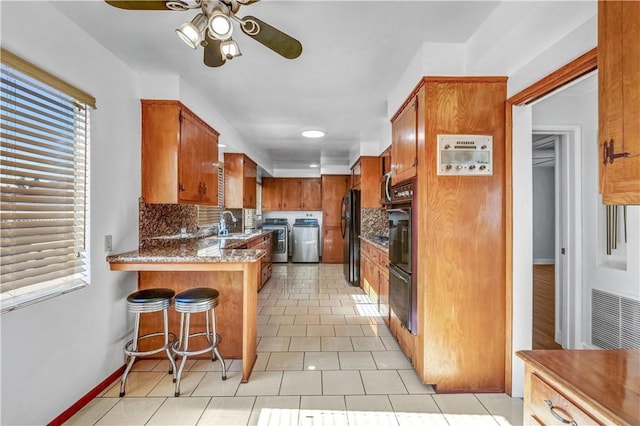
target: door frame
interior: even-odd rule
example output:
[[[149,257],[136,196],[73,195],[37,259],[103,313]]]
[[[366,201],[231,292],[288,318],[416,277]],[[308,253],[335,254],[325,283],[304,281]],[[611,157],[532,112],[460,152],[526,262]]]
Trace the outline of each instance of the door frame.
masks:
[[[513,256],[514,244],[513,183],[513,114],[514,107],[527,106],[563,86],[597,69],[597,47],[596,47],[524,89],[508,99],[505,104],[505,122],[506,126],[505,139],[505,208],[506,214],[505,218],[506,254],[505,265],[506,293],[505,366],[505,390],[510,396],[513,392],[512,388],[514,353],[513,343],[514,327],[513,321],[514,307],[514,260]]]
[[[537,125],[533,124],[533,133],[545,133],[560,136],[556,152],[562,152],[561,156],[556,155],[556,225],[555,258],[556,265],[562,265],[561,271],[556,266],[556,275],[555,290],[556,296],[555,339],[560,341],[563,348],[574,349],[577,343],[576,337],[581,335],[582,321],[581,303],[577,303],[582,297],[581,287],[582,277],[582,270],[579,265],[582,254],[582,155],[581,149],[582,137],[581,125]],[[560,202],[560,194],[565,194],[566,208],[558,209]],[[563,259],[561,248],[566,248],[566,254]]]

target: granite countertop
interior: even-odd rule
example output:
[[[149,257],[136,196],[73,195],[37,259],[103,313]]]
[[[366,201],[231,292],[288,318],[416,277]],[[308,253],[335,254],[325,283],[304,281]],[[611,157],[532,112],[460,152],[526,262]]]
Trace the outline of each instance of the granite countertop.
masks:
[[[383,251],[388,253],[389,248],[388,239],[387,241],[383,241],[378,235],[361,235],[360,238],[361,239],[366,242],[373,245]]]
[[[147,240],[143,246],[137,250],[111,255],[105,259],[110,263],[201,263],[242,262],[255,262],[265,255],[267,251],[260,249],[239,249],[253,239],[273,231],[259,231],[251,234],[239,235],[237,239],[232,235],[222,238],[214,236],[205,238],[172,238]]]

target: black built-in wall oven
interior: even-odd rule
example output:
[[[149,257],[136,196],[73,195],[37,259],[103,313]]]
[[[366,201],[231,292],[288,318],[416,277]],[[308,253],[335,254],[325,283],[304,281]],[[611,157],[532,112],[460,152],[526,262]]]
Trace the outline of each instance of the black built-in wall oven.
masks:
[[[413,214],[414,182],[410,182],[391,187],[391,207],[387,210],[389,227],[389,291],[390,307],[401,322],[413,335],[417,335],[417,300],[416,277],[414,273],[415,257],[412,247],[415,243],[412,230]]]

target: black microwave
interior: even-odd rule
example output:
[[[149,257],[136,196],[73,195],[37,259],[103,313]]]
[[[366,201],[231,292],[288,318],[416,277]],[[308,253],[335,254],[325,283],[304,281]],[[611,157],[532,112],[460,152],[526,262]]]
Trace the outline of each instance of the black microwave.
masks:
[[[380,203],[383,205],[387,205],[391,204],[391,172],[388,172],[381,177],[380,182]]]

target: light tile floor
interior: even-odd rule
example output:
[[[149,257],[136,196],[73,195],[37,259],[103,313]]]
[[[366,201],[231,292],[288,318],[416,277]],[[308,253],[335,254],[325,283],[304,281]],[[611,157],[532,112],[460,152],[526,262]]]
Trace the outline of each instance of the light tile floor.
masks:
[[[374,308],[359,288],[352,287],[343,278],[342,265],[274,264],[272,277],[259,294],[258,309],[258,359],[249,383],[240,385],[240,360],[227,360],[229,371],[227,381],[221,381],[220,363],[207,360],[189,361],[185,367],[179,398],[174,398],[171,376],[167,375],[168,361],[140,360],[127,380],[127,396],[119,399],[119,382],[115,383],[69,420],[67,425],[251,425],[298,426],[317,425],[332,426],[417,425],[522,425],[522,400],[502,394],[434,394],[433,389],[422,384]]]

